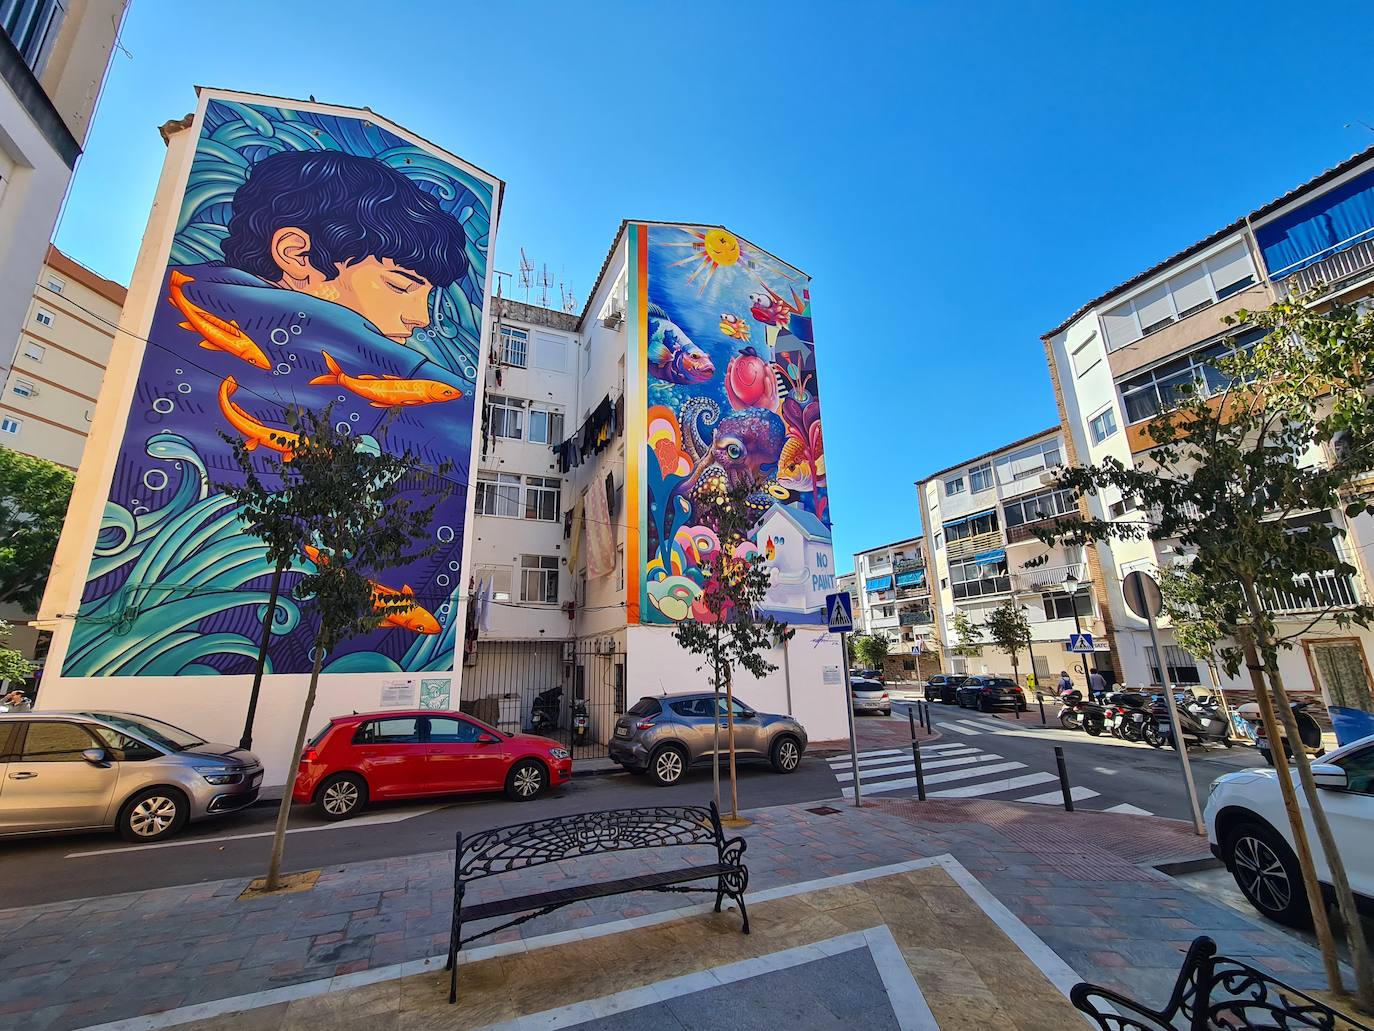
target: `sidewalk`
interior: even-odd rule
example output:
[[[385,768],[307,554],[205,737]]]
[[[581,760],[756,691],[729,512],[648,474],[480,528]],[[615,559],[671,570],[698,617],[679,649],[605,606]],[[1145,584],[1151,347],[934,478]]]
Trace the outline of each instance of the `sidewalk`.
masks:
[[[1061,813],[1038,806],[972,801],[925,802],[884,800],[856,809],[844,803],[793,805],[753,811],[747,831],[750,895],[945,855],[1081,977],[1156,1001],[1167,993],[1188,942],[1199,933],[1212,934],[1224,950],[1301,986],[1321,983],[1316,953],[1277,928],[1261,926],[1224,906],[1210,903],[1149,867],[1206,855],[1205,845],[1184,824],[1106,813]],[[452,851],[326,868],[311,892],[238,901],[247,881],[234,880],[0,911],[8,968],[0,989],[0,1027],[60,1031],[316,982],[302,994],[402,976],[401,968],[444,952],[451,899]],[[550,935],[663,913],[682,904],[672,896],[645,894],[570,907],[491,939],[517,949]],[[480,881],[470,900],[546,890],[555,879],[578,873],[563,865]],[[624,853],[587,861],[601,878],[683,865],[686,849],[666,853]],[[257,1004],[242,999],[210,1012],[169,1014],[150,1028]],[[940,926],[955,948],[964,927],[952,919]],[[567,1000],[539,1000],[549,1007]]]

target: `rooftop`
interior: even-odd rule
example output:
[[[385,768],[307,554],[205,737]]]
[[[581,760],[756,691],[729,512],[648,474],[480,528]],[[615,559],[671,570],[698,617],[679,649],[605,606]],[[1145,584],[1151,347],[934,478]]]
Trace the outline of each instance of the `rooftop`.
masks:
[[[1060,431],[1061,427],[1057,424],[1049,428],[954,464],[950,466],[932,473],[916,482],[917,487],[945,474],[986,459],[992,458],[1003,453],[1028,444]]]

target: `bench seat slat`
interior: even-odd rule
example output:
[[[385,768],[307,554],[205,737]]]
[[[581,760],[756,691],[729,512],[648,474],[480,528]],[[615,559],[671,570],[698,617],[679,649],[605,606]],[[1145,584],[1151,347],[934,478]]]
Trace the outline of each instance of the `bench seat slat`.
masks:
[[[552,905],[559,905],[702,880],[737,871],[739,867],[726,864],[709,864],[692,867],[641,875],[610,881],[605,881],[473,905],[463,905],[461,912],[464,923],[537,910]]]

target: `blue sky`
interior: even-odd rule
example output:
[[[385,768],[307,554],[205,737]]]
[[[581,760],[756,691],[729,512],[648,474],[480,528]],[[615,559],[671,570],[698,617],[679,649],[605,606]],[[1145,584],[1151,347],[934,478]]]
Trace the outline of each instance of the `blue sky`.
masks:
[[[58,231],[58,246],[104,275],[128,282],[165,151],[155,127],[192,109],[195,84],[370,107],[508,181],[494,265],[514,273],[520,246],[585,298],[621,217],[722,223],[811,274],[837,566],[850,569],[852,551],[914,534],[920,522],[912,481],[937,469],[1054,424],[1057,418],[1039,337],[1088,299],[1373,142],[1374,77],[1374,22],[1352,6],[1225,2],[912,4],[512,4],[239,1],[211,6],[134,0],[109,80]]]

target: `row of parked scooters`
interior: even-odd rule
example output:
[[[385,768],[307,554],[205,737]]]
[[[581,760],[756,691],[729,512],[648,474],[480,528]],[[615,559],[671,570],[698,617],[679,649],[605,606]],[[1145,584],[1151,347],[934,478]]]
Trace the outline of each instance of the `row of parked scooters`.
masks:
[[[1167,701],[1163,694],[1146,695],[1138,692],[1113,692],[1098,700],[1085,698],[1080,690],[1062,692],[1059,722],[1067,730],[1083,730],[1094,737],[1106,733],[1128,741],[1142,741],[1156,748],[1175,745]],[[1228,749],[1239,741],[1247,744],[1253,741],[1269,763],[1273,763],[1272,753],[1264,734],[1253,704],[1240,707],[1231,719],[1214,698],[1179,691],[1175,696],[1180,732],[1187,747],[1220,745]],[[1302,747],[1311,754],[1322,755],[1320,726],[1305,710],[1307,702],[1296,701],[1292,705],[1299,729]],[[1285,755],[1291,758],[1292,750],[1286,736],[1283,743]]]

